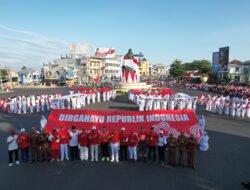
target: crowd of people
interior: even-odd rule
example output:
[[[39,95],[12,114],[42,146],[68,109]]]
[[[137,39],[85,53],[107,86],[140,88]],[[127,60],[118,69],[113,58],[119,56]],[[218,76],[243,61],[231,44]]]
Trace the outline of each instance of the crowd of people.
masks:
[[[130,100],[132,101],[139,106],[139,111],[158,110],[174,110],[193,109],[195,113],[196,110],[197,98],[198,97],[192,97],[186,94],[182,93],[176,93],[173,91],[167,88],[162,88],[164,89],[157,89],[137,90],[130,90],[128,95]]]
[[[10,113],[16,113],[20,114],[33,113],[34,111],[39,112],[52,109],[78,109],[92,103],[103,101],[109,101],[111,97],[113,100],[116,96],[116,91],[112,89],[107,88],[99,90],[88,89],[78,88],[74,88],[76,89],[71,89],[70,94],[64,96],[60,93],[52,94],[50,95],[46,94],[36,95],[22,96],[16,97],[16,96],[8,98],[4,98],[0,101],[0,105],[3,111],[6,111]]]
[[[235,117],[233,116],[241,117],[245,117],[250,118],[250,98],[241,98],[235,97],[231,98],[228,96],[224,97],[226,96],[220,95],[221,96],[214,95],[212,98],[210,94],[206,97],[202,94],[200,95],[199,95],[197,100],[201,105],[205,105],[206,106],[206,110],[210,112],[217,113],[221,115],[225,115]]]
[[[133,161],[156,162],[158,154],[158,159],[164,166],[166,162],[165,154],[167,151],[168,157],[168,164],[172,166],[180,165],[184,167],[187,166],[192,168],[196,168],[196,153],[198,146],[201,151],[207,151],[209,147],[208,142],[209,138],[205,131],[199,140],[192,133],[188,136],[182,131],[177,138],[171,131],[168,135],[163,131],[156,133],[153,127],[150,128],[150,131],[146,131],[142,126],[139,132],[130,131],[128,134],[123,126],[119,131],[115,129],[108,130],[104,125],[99,132],[94,125],[90,131],[85,129],[79,130],[73,125],[70,130],[66,130],[63,126],[58,129],[54,128],[50,134],[43,130],[41,132],[32,126],[31,133],[27,133],[23,127],[20,131],[20,134],[16,134],[16,130],[12,130],[9,137],[7,138],[9,158],[9,166],[13,166],[13,153],[15,156],[15,160],[16,164],[25,163],[29,161],[33,162],[51,161],[49,162],[69,160],[94,161],[99,161],[99,151],[101,155],[101,161],[106,161],[115,162],[132,160]],[[21,158],[19,161],[19,149],[21,154]]]
[[[217,93],[218,94],[222,94],[225,96],[244,98],[246,98],[250,97],[250,86],[248,85],[235,85],[231,84],[225,85],[220,85],[214,84],[202,83],[198,84],[189,82],[182,82],[170,81],[172,82],[164,81],[158,81],[156,84],[159,86],[167,86],[172,87],[174,86],[182,88],[197,90],[201,90],[209,92]]]

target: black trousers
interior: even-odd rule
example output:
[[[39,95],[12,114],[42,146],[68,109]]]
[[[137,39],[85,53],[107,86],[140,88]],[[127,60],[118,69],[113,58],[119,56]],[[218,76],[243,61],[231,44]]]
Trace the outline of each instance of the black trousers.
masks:
[[[71,160],[78,160],[79,156],[78,155],[78,146],[70,146]]]
[[[14,149],[16,150],[10,150],[8,151],[9,159],[9,163],[12,163],[13,161],[13,152],[15,155],[15,161],[18,161],[19,160],[18,153],[18,149]]]
[[[24,162],[29,161],[29,147],[25,148],[20,148],[21,154],[21,162]]]
[[[153,161],[156,161],[156,146],[148,146],[148,157],[149,161],[152,160],[151,157],[152,159],[152,154],[153,152]]]
[[[165,149],[165,146],[158,146],[158,152],[159,160],[161,161],[165,161],[165,151],[164,153]]]
[[[101,156],[104,157],[109,157],[109,142],[101,142]]]
[[[127,160],[127,147],[129,146],[125,145],[120,145],[120,160],[122,161],[123,160]]]

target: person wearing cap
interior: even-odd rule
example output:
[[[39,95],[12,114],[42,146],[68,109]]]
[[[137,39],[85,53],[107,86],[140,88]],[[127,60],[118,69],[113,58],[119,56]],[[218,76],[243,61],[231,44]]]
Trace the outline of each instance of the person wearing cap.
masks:
[[[80,149],[80,157],[81,161],[88,161],[88,144],[89,146],[88,133],[84,130],[86,129],[82,129],[82,131],[78,136],[79,145]]]
[[[128,135],[129,134],[125,133],[125,128],[123,127],[122,126],[121,131],[119,135],[120,145],[120,159],[121,161],[126,160],[127,160],[128,156],[127,158],[128,141]]]
[[[111,162],[114,162],[114,160],[117,162],[119,162],[119,149],[118,151],[119,145],[119,136],[118,132],[114,129],[112,129],[112,131],[110,135],[109,136],[110,141],[111,153]]]
[[[56,129],[54,128],[52,132],[52,134],[50,134],[48,139],[50,142],[51,158],[51,162],[54,162],[55,160],[59,161],[60,146],[59,141],[60,141],[58,133]]]
[[[102,130],[99,137],[100,138],[101,150],[102,161],[105,161],[106,158],[106,161],[109,161],[109,138],[108,140],[109,136],[109,132],[105,126],[104,127],[103,125]]]
[[[145,163],[146,161],[148,144],[147,146],[147,133],[145,132],[145,128],[142,126],[138,135],[139,142],[138,145],[138,158],[139,160],[143,160]]]
[[[138,138],[137,134],[135,132],[131,131],[130,135],[128,137],[128,144],[129,156],[130,160],[132,160],[136,161],[137,159],[137,152]]]
[[[19,131],[21,132],[18,136],[17,140],[21,153],[21,162],[23,163],[29,161],[29,134],[25,132],[25,129],[23,128]]]
[[[204,132],[200,139],[199,149],[202,151],[207,151],[209,148],[209,143],[208,145],[209,137],[210,136],[208,136],[206,131],[204,131]]]
[[[149,162],[154,161],[156,161],[156,153],[158,138],[158,134],[154,131],[154,127],[151,127],[150,132],[148,135],[147,144],[148,142],[148,158]],[[153,155],[153,160],[152,157],[152,153]]]
[[[175,138],[173,133],[171,131],[169,134],[169,138],[168,136],[167,141],[168,157],[168,164],[174,166],[176,165],[176,147],[177,145],[176,138]]]
[[[197,142],[193,133],[191,133],[189,138],[188,139],[187,147],[188,157],[188,167],[192,167],[194,170],[196,166],[195,164],[196,154]]]
[[[38,142],[39,134],[38,135],[37,131],[35,127],[32,127],[30,136],[29,141],[30,139],[31,155],[32,163],[39,160],[39,146]]]
[[[62,127],[61,127],[58,133],[60,141],[59,140],[60,147],[61,161],[65,160],[64,159],[65,156],[66,160],[69,160],[68,153],[68,134],[66,130]]]
[[[165,160],[165,148],[167,143],[166,136],[164,136],[164,132],[161,130],[159,133],[158,141],[157,146],[158,151],[159,161],[163,164]]]
[[[78,151],[78,138],[79,132],[77,131],[75,126],[73,125],[71,129],[71,130],[68,131],[69,139],[69,143],[71,158],[72,162],[74,160],[78,160],[79,157],[78,154],[79,156]]]
[[[187,139],[184,132],[185,131],[181,131],[180,135],[179,135],[177,140],[179,160],[179,165],[184,167],[185,166],[186,150],[187,143]]]
[[[93,126],[91,132],[89,134],[89,142],[91,153],[91,160],[92,162],[95,161],[93,160],[98,161],[98,151],[99,137],[99,133],[97,131],[95,126]]]
[[[9,163],[10,168],[13,164],[13,152],[15,155],[15,160],[17,165],[19,164],[18,149],[17,139],[18,137],[16,134],[15,130],[11,130],[10,135],[7,139],[8,147]]]

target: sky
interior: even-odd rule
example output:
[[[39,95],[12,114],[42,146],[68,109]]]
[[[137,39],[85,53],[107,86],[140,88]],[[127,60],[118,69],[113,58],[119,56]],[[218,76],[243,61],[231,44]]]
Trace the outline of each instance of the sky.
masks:
[[[229,60],[237,59],[243,61],[250,60],[250,0],[131,0],[122,1],[114,0],[42,0],[38,1],[34,0],[0,0],[0,64],[1,68],[6,67],[19,71],[22,66],[27,66],[39,70],[42,66],[43,62],[47,63],[69,52],[68,47],[70,43],[85,44],[90,47],[90,54],[92,54],[95,47],[112,47],[116,49],[117,54],[125,54],[131,47],[134,53],[143,52],[144,56],[153,64],[163,64],[170,65],[176,58],[185,62],[190,62],[196,59],[206,59],[211,61],[212,57],[212,52],[218,51],[219,47],[230,46]]]

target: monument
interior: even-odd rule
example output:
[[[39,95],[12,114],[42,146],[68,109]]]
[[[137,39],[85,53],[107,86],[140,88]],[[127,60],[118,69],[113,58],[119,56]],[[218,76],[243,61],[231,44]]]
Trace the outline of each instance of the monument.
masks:
[[[127,91],[131,89],[139,89],[150,88],[153,86],[149,85],[148,85],[144,82],[140,82],[140,73],[138,60],[137,59],[136,60],[131,48],[130,48],[121,61],[121,83],[117,85],[117,89],[121,90],[122,91]]]

